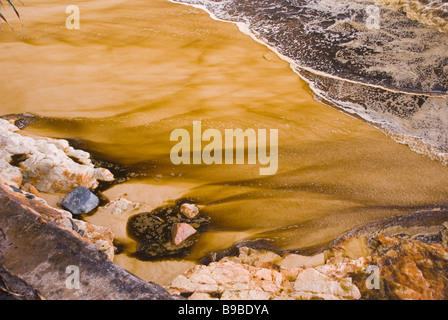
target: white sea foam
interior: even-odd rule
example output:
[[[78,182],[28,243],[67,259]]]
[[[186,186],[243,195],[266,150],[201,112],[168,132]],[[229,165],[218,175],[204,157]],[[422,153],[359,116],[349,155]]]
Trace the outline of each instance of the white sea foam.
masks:
[[[364,20],[359,14],[366,6],[383,2],[395,2],[383,0],[331,0],[313,1],[291,0],[265,1],[256,2],[249,0],[238,2],[231,0],[216,1],[210,0],[168,0],[205,10],[214,20],[235,23],[241,32],[267,47],[290,64],[292,70],[308,83],[310,87],[320,101],[344,110],[346,113],[358,116],[382,130],[396,141],[408,145],[411,149],[447,164],[448,160],[448,101],[445,81],[448,77],[448,46],[448,39],[445,35],[410,20],[398,10],[382,9],[383,18],[388,17],[386,21],[382,20],[382,31],[371,31],[363,26]],[[299,22],[295,27],[305,26],[301,32],[321,36],[330,45],[336,42],[338,46],[335,56],[308,55],[297,55],[297,47],[302,46],[304,51],[312,51],[313,42],[307,43],[306,40],[284,36],[289,30],[272,18],[275,14],[288,25],[291,12]],[[251,4],[261,5],[263,14],[250,11]],[[351,62],[354,66],[345,70],[337,68]],[[264,14],[268,12],[273,15],[263,22]],[[367,51],[365,55],[357,53],[361,49]],[[310,12],[319,14],[316,16],[306,16]],[[295,5],[298,9],[297,14],[293,11]],[[307,11],[302,11],[304,3]],[[356,37],[352,37],[352,33],[356,33]]]

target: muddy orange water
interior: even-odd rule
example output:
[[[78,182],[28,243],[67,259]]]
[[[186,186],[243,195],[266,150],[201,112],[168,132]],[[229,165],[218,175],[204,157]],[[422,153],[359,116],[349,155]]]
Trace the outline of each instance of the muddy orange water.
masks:
[[[136,244],[126,234],[126,220],[133,214],[113,215],[101,209],[85,220],[113,228],[118,241],[129,249],[115,257],[115,262],[144,279],[165,284],[175,275],[194,265],[197,259],[212,251],[226,248],[241,240],[263,238],[280,250],[308,248],[327,243],[348,229],[382,218],[411,212],[421,207],[444,205],[448,197],[448,169],[440,164],[413,152],[406,146],[398,144],[370,125],[314,100],[306,84],[295,75],[288,65],[265,47],[240,32],[235,25],[213,20],[203,11],[162,0],[94,1],[75,1],[80,10],[80,30],[67,30],[66,25],[68,1],[32,0],[19,5],[23,26],[15,19],[11,10],[5,7],[4,13],[16,30],[1,32],[0,78],[1,114],[30,112],[46,119],[27,128],[30,132],[53,137],[74,139],[110,160],[125,165],[143,164],[147,175],[115,186],[104,193],[111,199],[126,192],[131,200],[144,202],[143,211],[174,202],[177,198],[192,197],[211,218],[214,224],[209,233],[201,234],[189,257],[181,260],[139,261],[128,254]],[[201,121],[204,129],[277,129],[279,134],[279,165],[277,175],[259,176],[259,165],[172,165],[169,152],[175,143],[170,141],[170,133],[179,127],[191,131],[193,121]]]

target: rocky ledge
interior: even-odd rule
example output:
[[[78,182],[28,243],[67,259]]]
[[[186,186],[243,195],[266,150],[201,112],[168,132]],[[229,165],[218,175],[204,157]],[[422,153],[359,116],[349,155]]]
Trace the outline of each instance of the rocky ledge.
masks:
[[[109,228],[94,225],[74,218],[71,212],[51,207],[39,196],[41,192],[53,192],[70,193],[81,188],[85,193],[97,187],[99,180],[111,181],[115,178],[107,169],[93,167],[88,153],[71,148],[67,141],[28,136],[13,124],[0,118],[0,299],[80,299],[84,300],[167,299],[180,299],[172,296],[161,286],[143,281],[112,262],[114,256],[113,233]],[[73,272],[77,274],[77,279],[71,277]]]
[[[174,279],[167,288],[170,293],[184,296],[191,300],[200,299],[251,299],[312,300],[316,299],[333,300],[381,299],[396,300],[448,300],[448,280],[446,276],[448,268],[448,210],[444,208],[433,208],[398,217],[387,219],[349,231],[331,244],[328,249],[312,256],[305,256],[293,253],[279,254],[269,251],[252,249],[245,246],[237,247],[238,254],[222,258],[218,261],[213,261],[214,257],[223,255],[222,251],[209,255],[212,261],[207,265],[199,265]]]
[[[95,168],[91,161],[89,153],[81,150],[77,150],[70,146],[66,140],[45,138],[27,135],[12,123],[4,119],[0,119],[0,174],[9,184],[18,188],[22,185],[30,184],[42,192],[69,192],[78,187],[84,187],[88,189],[93,189],[97,187],[99,180],[108,181],[114,180],[113,176],[109,170],[102,168]]]
[[[289,254],[281,256],[269,251],[255,250],[245,247],[239,248],[239,255],[234,257],[226,257],[217,262],[198,266],[184,274],[176,277],[168,287],[169,292],[186,296],[189,300],[204,299],[244,300],[251,299],[312,300],[316,299],[329,300],[388,299],[437,300],[448,299],[448,280],[445,273],[448,268],[448,250],[440,244],[427,244],[420,241],[393,237],[377,236],[375,247],[365,248],[369,252],[364,256],[353,259],[350,247],[354,244],[366,243],[366,238],[351,238],[323,253],[312,257]]]

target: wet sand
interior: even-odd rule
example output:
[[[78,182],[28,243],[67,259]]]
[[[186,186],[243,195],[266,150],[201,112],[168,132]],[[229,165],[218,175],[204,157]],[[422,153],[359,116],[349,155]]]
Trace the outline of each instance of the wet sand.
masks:
[[[56,5],[47,0],[40,0],[20,8],[24,28],[8,14],[17,32],[6,31],[3,35],[0,69],[1,114],[30,112],[44,117],[26,129],[36,134],[82,141],[88,150],[102,155],[111,161],[140,168],[146,175],[105,191],[109,198],[125,193],[154,208],[182,197],[193,198],[213,220],[210,232],[203,234],[189,256],[182,261],[143,262],[130,257],[127,252],[116,255],[115,262],[144,279],[164,284],[174,275],[187,269],[208,252],[226,248],[243,239],[266,238],[278,250],[304,249],[324,245],[349,229],[382,218],[412,212],[419,208],[445,204],[448,194],[448,168],[398,144],[370,125],[314,100],[307,85],[294,74],[288,65],[265,47],[239,32],[235,25],[215,21],[202,11],[162,0],[135,1],[78,1],[81,14],[81,30],[67,30],[65,7],[73,3],[64,1]],[[173,165],[170,161],[170,133],[177,128],[192,129],[192,122],[202,120],[203,129],[279,129],[279,170],[275,176],[259,176],[259,165]],[[124,232],[128,216],[115,216],[99,211],[85,220],[113,228],[119,242],[136,245]]]

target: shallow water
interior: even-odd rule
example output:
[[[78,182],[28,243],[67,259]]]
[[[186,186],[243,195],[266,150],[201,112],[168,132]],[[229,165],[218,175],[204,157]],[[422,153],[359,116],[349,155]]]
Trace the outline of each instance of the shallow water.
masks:
[[[20,8],[24,28],[9,15],[16,32],[6,31],[2,36],[0,67],[1,114],[31,113],[36,115],[27,130],[43,135],[74,140],[97,156],[131,168],[138,176],[105,192],[111,200],[126,192],[131,200],[146,202],[153,208],[187,197],[193,199],[212,219],[210,230],[199,237],[189,256],[176,264],[172,261],[144,262],[134,259],[130,254],[135,243],[126,235],[127,216],[114,216],[100,211],[85,220],[114,228],[118,242],[126,244],[127,251],[117,255],[114,261],[145,279],[166,283],[174,274],[185,270],[210,251],[225,249],[241,239],[267,239],[266,245],[281,250],[319,248],[349,229],[382,218],[412,212],[420,208],[445,204],[448,194],[448,169],[439,163],[413,152],[363,121],[316,101],[307,84],[291,71],[290,66],[265,47],[239,32],[235,25],[213,20],[203,11],[162,0],[98,1],[79,1],[81,16],[81,30],[66,30],[65,25],[67,0],[56,5],[48,0],[40,0]],[[279,129],[279,166],[276,176],[259,176],[259,165],[172,165],[169,152],[175,143],[170,141],[170,133],[179,127],[192,131],[192,121],[201,121],[204,129]]]
[[[444,163],[448,163],[448,120],[446,116],[448,108],[448,46],[448,34],[439,28],[446,24],[446,5],[439,0],[428,3],[424,1],[334,0],[172,0],[177,3],[187,4],[203,9],[216,19],[236,23],[241,30],[269,47],[290,62],[294,71],[309,83],[315,94],[351,114],[355,114],[378,127],[398,141],[409,145],[412,150],[427,155]],[[440,23],[431,23],[436,15]]]

